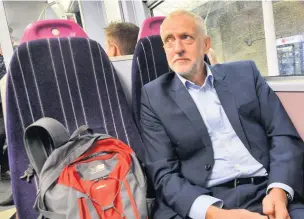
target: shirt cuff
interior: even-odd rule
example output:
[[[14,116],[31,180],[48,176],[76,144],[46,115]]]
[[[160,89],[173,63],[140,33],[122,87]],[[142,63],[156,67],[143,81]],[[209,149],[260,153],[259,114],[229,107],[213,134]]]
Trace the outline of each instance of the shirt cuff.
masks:
[[[281,183],[271,183],[267,188],[267,189],[266,193],[268,194],[270,190],[270,189],[275,188],[280,188],[282,189],[290,195],[291,199],[290,201],[292,201],[294,197],[294,190],[289,186],[285,184]]]
[[[197,197],[195,201],[193,203],[190,209],[188,216],[193,219],[205,219],[207,211],[207,210],[210,206],[214,206],[220,208],[224,207],[223,206],[223,201],[219,199],[215,198],[211,196],[206,195],[202,195],[198,197]]]

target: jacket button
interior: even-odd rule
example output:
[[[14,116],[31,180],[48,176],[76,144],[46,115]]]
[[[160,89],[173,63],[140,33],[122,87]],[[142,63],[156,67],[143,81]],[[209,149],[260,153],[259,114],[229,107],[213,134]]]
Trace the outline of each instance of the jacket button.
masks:
[[[210,164],[206,164],[208,165],[205,165],[205,168],[208,172],[211,168],[211,165]]]

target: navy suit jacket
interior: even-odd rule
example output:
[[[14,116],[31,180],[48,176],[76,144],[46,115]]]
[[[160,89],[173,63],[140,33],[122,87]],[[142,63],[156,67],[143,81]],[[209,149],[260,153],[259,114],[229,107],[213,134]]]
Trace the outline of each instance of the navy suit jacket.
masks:
[[[145,144],[145,158],[144,162],[157,194],[157,208],[154,217],[158,219],[167,219],[176,215],[186,218],[191,206],[197,197],[204,194],[212,195],[205,185],[206,179],[211,170],[214,163],[212,145],[206,126],[194,102],[185,87],[175,73],[170,72],[145,85],[142,90],[140,120],[142,137]],[[286,184],[293,188],[297,195],[303,196],[303,153],[304,145],[296,130],[277,96],[263,79],[253,61],[236,62],[216,65],[210,68],[214,77],[214,85],[221,103],[234,130],[242,142],[255,159],[261,163],[268,172],[269,176],[269,183],[278,182]]]

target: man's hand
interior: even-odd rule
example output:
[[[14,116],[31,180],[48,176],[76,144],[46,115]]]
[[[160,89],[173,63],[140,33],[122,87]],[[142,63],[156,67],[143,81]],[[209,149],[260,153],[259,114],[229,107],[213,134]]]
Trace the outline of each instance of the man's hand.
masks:
[[[269,216],[269,219],[290,219],[290,217],[288,213],[287,206],[288,201],[286,193],[283,189],[277,188],[273,188],[265,198],[264,197],[263,204],[263,212],[264,214]]]
[[[210,206],[207,211],[206,218],[207,219],[267,219],[267,216],[263,216],[258,213],[254,213],[244,209],[240,209],[226,210],[222,209],[212,206]]]

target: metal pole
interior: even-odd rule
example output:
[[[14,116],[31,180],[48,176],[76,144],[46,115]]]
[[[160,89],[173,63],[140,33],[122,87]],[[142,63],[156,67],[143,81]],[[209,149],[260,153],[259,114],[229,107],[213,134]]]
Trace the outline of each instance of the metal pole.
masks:
[[[265,34],[266,52],[267,58],[268,72],[268,76],[275,76],[279,75],[278,60],[277,56],[276,41],[275,31],[274,20],[273,12],[272,1],[262,1],[263,12],[264,22],[264,30]]]
[[[6,15],[4,6],[4,2],[1,0],[0,1],[0,44],[2,51],[6,68],[8,71],[10,65],[10,61],[13,55],[13,48],[11,38],[9,31]],[[5,130],[7,133],[6,124],[6,85],[7,73],[0,81],[1,98],[2,102],[2,107],[5,125]]]
[[[4,4],[3,0],[0,0],[0,40],[0,44],[2,51],[6,67],[8,69],[11,58],[13,54],[13,48],[11,38],[9,31],[9,29],[5,12]]]

